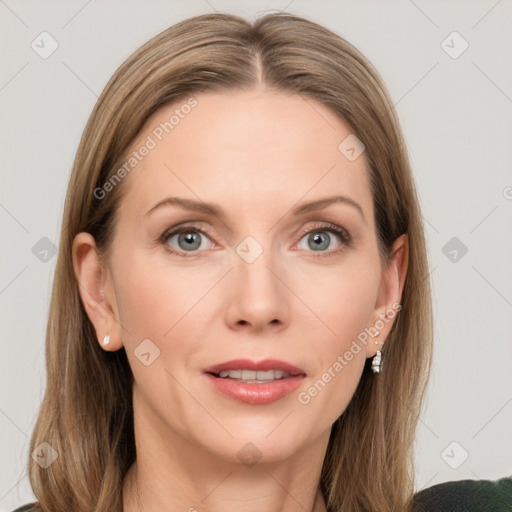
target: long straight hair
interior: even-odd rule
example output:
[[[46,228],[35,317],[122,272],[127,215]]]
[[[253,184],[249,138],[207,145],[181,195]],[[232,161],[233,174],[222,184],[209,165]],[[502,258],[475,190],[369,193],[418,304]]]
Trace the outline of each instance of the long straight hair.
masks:
[[[378,73],[368,60],[343,38],[319,24],[288,13],[270,13],[251,23],[235,15],[211,14],[192,17],[166,29],[134,52],[112,76],[94,107],[78,147],[67,192],[46,334],[46,388],[30,444],[30,453],[46,441],[58,456],[52,464],[44,468],[29,457],[29,477],[39,511],[48,512],[98,512],[122,510],[122,481],[136,458],[133,421],[132,394],[133,377],[124,348],[114,352],[102,351],[82,303],[73,270],[71,246],[75,236],[82,231],[91,233],[105,256],[114,238],[117,208],[123,195],[123,182],[99,200],[96,189],[112,179],[131,144],[149,117],[163,106],[208,91],[248,90],[258,85],[319,101],[339,116],[365,145],[364,155],[368,164],[379,248],[383,261],[387,261],[393,241],[405,232],[409,239],[409,265],[401,302],[402,306],[384,347],[385,368],[382,374],[374,375],[366,364],[358,387],[345,412],[334,422],[319,484],[329,511],[407,511],[412,507],[414,487],[413,448],[416,427],[430,369],[433,331],[431,297],[424,228],[406,147],[390,96]]]

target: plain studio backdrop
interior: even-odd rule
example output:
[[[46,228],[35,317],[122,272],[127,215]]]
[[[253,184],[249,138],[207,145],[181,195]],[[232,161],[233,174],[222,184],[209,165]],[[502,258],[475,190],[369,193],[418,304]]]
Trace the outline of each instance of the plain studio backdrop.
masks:
[[[355,45],[376,67],[390,91],[404,131],[424,215],[431,271],[435,320],[435,347],[433,372],[417,438],[417,489],[450,480],[495,479],[512,474],[512,123],[512,1],[316,1],[290,0],[267,2],[200,0],[186,2],[158,1],[86,1],[48,2],[0,0],[0,46],[3,50],[0,73],[2,177],[0,193],[0,221],[2,228],[0,287],[1,326],[0,415],[0,512],[33,500],[27,477],[28,445],[45,385],[44,351],[47,316],[65,193],[78,141],[95,102],[112,73],[140,45],[164,29],[190,16],[218,11],[241,15],[251,20],[264,12],[284,10],[323,24]]]

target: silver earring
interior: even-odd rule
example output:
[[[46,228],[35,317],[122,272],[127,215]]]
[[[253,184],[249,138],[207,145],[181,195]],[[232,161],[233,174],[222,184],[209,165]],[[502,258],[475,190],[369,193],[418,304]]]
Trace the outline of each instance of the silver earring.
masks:
[[[379,373],[382,371],[383,365],[382,358],[382,354],[380,350],[377,350],[376,354],[373,358],[371,368],[374,373]]]
[[[380,331],[377,330],[374,335],[374,337],[375,337],[379,336],[380,332]],[[380,342],[377,340],[375,340],[374,343],[377,344]]]
[[[110,342],[110,337],[108,333],[104,338],[103,341],[103,345],[108,345]]]

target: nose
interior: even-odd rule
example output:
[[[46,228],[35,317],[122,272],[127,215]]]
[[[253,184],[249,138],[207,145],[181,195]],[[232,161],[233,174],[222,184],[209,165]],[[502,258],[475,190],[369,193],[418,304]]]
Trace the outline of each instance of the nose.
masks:
[[[234,266],[229,281],[226,285],[228,289],[227,294],[226,322],[231,329],[259,332],[268,329],[275,331],[283,329],[289,323],[290,309],[289,311],[290,292],[282,282],[286,282],[285,269],[273,258],[270,250],[264,252],[252,262],[236,253],[234,260]]]

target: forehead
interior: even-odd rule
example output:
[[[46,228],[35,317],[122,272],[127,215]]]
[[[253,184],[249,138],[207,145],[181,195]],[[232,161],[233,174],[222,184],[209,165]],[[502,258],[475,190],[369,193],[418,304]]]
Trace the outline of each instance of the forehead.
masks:
[[[152,204],[169,194],[221,203],[229,202],[241,210],[258,208],[264,211],[269,208],[290,207],[301,199],[313,199],[338,192],[351,196],[371,209],[371,196],[364,153],[351,162],[339,149],[339,144],[352,134],[350,127],[329,108],[313,99],[292,93],[279,93],[266,90],[247,91],[202,93],[161,108],[145,124],[130,149],[145,154],[126,178],[128,189],[126,197],[132,211],[141,208],[149,209]],[[150,150],[140,151],[146,145]]]

